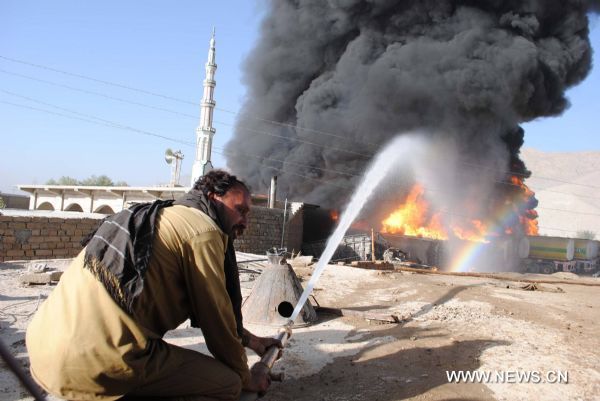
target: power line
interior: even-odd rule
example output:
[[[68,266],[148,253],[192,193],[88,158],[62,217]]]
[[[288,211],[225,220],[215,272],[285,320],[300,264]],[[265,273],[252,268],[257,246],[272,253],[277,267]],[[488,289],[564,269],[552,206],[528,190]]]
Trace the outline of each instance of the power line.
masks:
[[[39,64],[0,55],[0,58],[11,62],[23,64],[77,78],[88,80],[110,86],[112,86],[158,97],[186,104],[198,105],[197,103],[154,92],[125,85],[95,78],[85,75],[70,72]],[[370,142],[347,137],[322,130],[304,127],[296,125],[248,115],[218,107],[215,107],[216,110],[247,118],[251,118],[259,121],[266,122],[276,125],[330,136],[348,141],[348,140],[379,148],[380,144]],[[160,110],[171,113],[180,114],[190,117],[197,118],[193,116],[184,113],[180,113],[172,110],[146,105],[141,103],[128,101],[124,99],[109,96],[90,91],[80,90],[85,93],[94,94],[111,99]],[[499,172],[506,175],[513,175],[527,178],[526,174],[509,171],[499,171],[493,168],[474,164],[466,162],[462,162],[463,164],[485,169],[489,171]],[[2,72],[40,81],[52,84],[51,82],[37,79],[23,75],[0,70]],[[303,141],[301,140],[283,136],[278,136],[283,139]],[[69,89],[78,90],[78,89],[59,84],[54,84]],[[572,183],[576,185],[584,185],[582,184]],[[544,178],[550,180],[554,180],[551,178]],[[247,129],[248,132],[253,129]],[[322,147],[324,145],[315,145]],[[359,155],[364,157],[363,153]],[[374,155],[370,154],[369,158]],[[254,133],[262,133],[257,131]]]
[[[105,122],[112,126],[119,127],[130,128],[131,131],[143,133],[148,133],[148,131],[144,131],[108,120],[86,114],[81,113],[45,102],[4,90],[3,92],[8,94],[26,99],[30,101],[36,102],[87,118],[90,118]],[[287,162],[313,169],[317,169],[322,171],[326,171],[338,174],[360,176],[357,174],[338,170],[328,169],[324,169],[310,165],[304,165],[301,163]],[[592,199],[596,200],[600,200],[600,198],[597,198],[584,195],[566,193],[559,191],[547,190],[545,191],[566,195]],[[272,134],[264,131],[250,130],[254,132],[279,137],[285,139],[291,139],[276,134]],[[519,187],[519,185],[503,181],[495,180],[493,182],[503,185],[507,185]],[[339,148],[331,148],[329,149],[355,153],[354,152]],[[323,145],[315,144],[317,143],[307,142],[314,146],[323,147]],[[233,126],[234,125],[221,122],[215,122],[220,124]],[[286,161],[280,160],[273,160],[279,162],[286,163]],[[159,134],[149,133],[153,136],[157,136]],[[264,159],[271,159],[267,157],[262,157]],[[567,212],[572,213],[571,211],[561,210]],[[369,157],[371,156],[363,155],[363,157]],[[252,157],[261,157],[255,155]],[[4,72],[4,70],[0,70],[0,72]],[[31,79],[37,80],[35,77]],[[75,89],[70,87],[69,87],[69,89]],[[299,141],[306,142],[301,140]]]
[[[347,153],[356,155],[368,159],[370,159],[375,155],[371,154],[366,154],[346,149],[340,148],[334,146],[324,145],[309,141],[298,138],[288,137],[268,132],[245,127],[243,126],[237,125],[239,129],[250,132],[284,139],[303,143],[328,150],[334,150]],[[213,121],[217,124],[233,127],[237,126],[233,124],[217,121]]]
[[[99,79],[84,75],[61,70],[43,65],[16,59],[0,55],[0,58],[11,62],[18,63],[58,73],[103,84],[133,91],[166,99],[185,104],[189,104],[197,106],[199,102],[194,102],[142,89],[137,88],[122,84]],[[257,120],[274,124],[281,126],[293,127],[295,129],[307,131],[335,137],[340,139],[349,140],[359,143],[377,146],[377,144],[353,139],[321,130],[302,127],[295,125],[253,116],[247,116]],[[214,108],[218,110],[236,115],[240,115],[238,112],[216,107]]]
[[[338,170],[329,169],[317,167],[306,164],[288,161],[279,159],[275,159],[268,157],[257,155],[251,154],[244,152],[243,153],[231,151],[221,147],[213,146],[213,149],[220,149],[225,152],[227,152],[227,155],[243,157],[251,157],[263,160],[275,161],[284,164],[295,165],[301,167],[306,167],[310,169],[314,169],[327,172],[332,172],[336,174],[345,175],[351,177],[360,177],[360,174],[343,172]],[[223,152],[218,154],[224,154]]]
[[[341,188],[348,189],[354,189],[354,187],[336,184],[329,181],[325,181],[301,174],[294,172],[290,172],[286,170],[272,166],[262,164],[265,166],[265,167],[297,176],[307,179],[319,182],[323,184],[334,186]],[[467,219],[471,219],[474,217],[452,212],[446,209],[446,210],[441,209],[436,211],[436,213],[440,213],[448,215],[451,217],[459,217]],[[538,226],[538,229],[553,230],[565,232],[578,232],[575,230],[567,230],[563,229],[553,228],[542,226]],[[215,151],[215,152],[223,155],[227,154],[222,152]],[[576,211],[571,213],[577,213]]]
[[[195,143],[186,141],[182,141],[158,134],[147,131],[141,130],[111,122],[107,120],[96,118],[98,121],[85,118],[82,118],[55,112],[25,105],[13,103],[11,102],[0,100],[0,103],[11,105],[17,107],[29,109],[50,114],[72,119],[83,121],[94,124],[133,131],[142,134],[161,138],[167,140],[180,143],[189,146],[195,146]],[[339,185],[334,183],[303,175],[259,162],[261,164],[268,168],[273,169],[316,181],[317,181],[323,184],[331,185],[347,189],[351,189],[353,187]],[[225,154],[225,152],[213,151],[216,153],[221,154]]]
[[[155,133],[139,129],[94,116],[81,113],[68,109],[57,106],[8,91],[0,90],[0,92],[6,93],[62,110],[74,114],[83,116],[84,118],[64,114],[38,108],[0,100],[1,103],[51,114],[63,117],[82,121],[99,125],[126,130],[145,135],[156,137],[188,146],[196,146],[193,142],[180,140]],[[283,172],[321,183],[345,189],[352,189],[355,187],[348,185],[343,185],[298,173],[266,164],[260,161],[257,162],[268,168]],[[281,160],[266,158],[259,156],[246,153],[236,152],[231,152],[223,149],[223,152],[215,151],[215,153],[226,155],[248,156],[271,161],[281,162]],[[545,209],[584,215],[600,216],[599,214],[571,211],[567,210],[538,207],[538,209]],[[441,209],[436,211],[442,213],[463,218],[472,218],[472,217]],[[541,227],[545,229],[560,230],[555,228]],[[441,192],[429,188],[428,191],[433,192]],[[309,164],[304,166],[313,168]],[[302,165],[300,162],[295,164]],[[571,230],[561,230],[564,231],[573,231]],[[360,175],[354,175],[356,178]]]
[[[286,173],[287,174],[293,175],[314,181],[316,181],[322,184],[333,186],[340,188],[347,189],[352,189],[353,187],[345,185],[338,184],[330,181],[326,181],[318,178],[312,177],[280,168],[273,166],[261,162],[257,162],[267,168]],[[225,152],[216,151],[214,152],[222,155],[226,155],[231,153]]]
[[[238,112],[225,109],[219,107],[215,107],[215,109],[221,111],[238,116],[251,118],[259,121],[266,122],[271,124],[294,129],[299,130],[330,136],[335,138],[367,145],[373,146],[377,149],[380,145],[380,144],[363,140],[359,140],[345,136],[325,131],[301,126],[288,123],[285,123],[254,116],[250,116],[245,113]]]
[[[0,69],[0,72],[11,75],[71,90],[79,92],[93,95],[130,104],[174,114],[191,118],[198,120],[197,116],[184,113],[169,109],[154,106],[117,97],[96,92],[73,87],[68,85],[61,84],[50,81],[40,79],[29,76]],[[369,159],[373,157],[373,154],[366,154],[354,151],[316,143],[304,139],[275,134],[267,131],[263,131],[245,127],[238,124],[237,127],[246,131],[279,138],[291,141],[301,142],[309,145],[331,150],[335,150],[363,157]],[[235,127],[236,125],[218,121],[213,121],[217,124],[228,126]],[[224,109],[218,109],[224,111]]]
[[[85,114],[69,109],[54,105],[11,92],[7,91],[3,92],[52,107],[77,115],[85,117],[84,118],[71,116],[42,109],[13,103],[4,101],[3,103],[10,104],[17,107],[21,107],[52,114],[64,117],[92,123],[131,131],[146,135],[160,138],[190,146],[195,146],[193,142],[184,141],[162,135],[148,131],[139,129],[101,118],[87,114]],[[336,170],[329,169],[329,171],[339,174],[349,175],[349,173]],[[506,182],[494,181],[497,183],[518,187],[518,185]],[[326,183],[329,181],[323,181],[310,176],[310,179]],[[297,175],[297,173],[293,173],[288,170],[280,169],[284,171]],[[308,165],[303,165],[308,168],[314,168],[314,166]],[[572,194],[554,191],[561,194],[572,195]],[[599,198],[587,197],[596,200],[600,200]],[[270,159],[274,161],[280,162],[282,160]],[[297,165],[302,166],[302,163],[294,163]],[[267,156],[262,159],[270,160]],[[253,157],[261,157],[254,155],[249,155]],[[267,165],[270,169],[275,167]],[[586,197],[582,195],[578,197]],[[428,189],[434,192],[435,190]],[[574,213],[570,211],[565,212]]]
[[[74,87],[50,81],[37,78],[22,74],[0,69],[0,72],[6,74],[23,78],[62,88],[87,94],[101,97],[125,103],[161,111],[173,114],[187,117],[195,119],[198,119],[198,116],[185,113],[161,107],[154,106],[109,95],[98,92],[88,90]]]
[[[117,87],[142,93],[178,102],[196,105],[196,103],[194,102],[183,100],[173,97],[129,86],[103,80],[80,74],[69,72],[38,64],[12,58],[0,55],[0,58],[6,60],[13,62],[27,65],[73,77],[88,80],[106,85]]]
[[[16,107],[28,109],[59,116],[66,118],[78,120],[98,125],[127,130],[139,133],[144,135],[156,137],[189,146],[195,146],[195,143],[180,140],[151,132],[117,124],[112,122],[95,117],[98,121],[86,118],[77,117],[39,108],[10,102],[2,100],[0,100],[0,103],[11,105]]]
[[[77,115],[102,121],[107,122],[113,126],[118,126],[122,125],[100,118],[68,109],[22,95],[9,91],[1,90],[1,92],[5,93],[31,101],[62,110]],[[334,173],[353,176],[359,176],[359,174],[351,173],[330,169],[325,169],[314,166],[282,160],[277,160],[262,156],[252,155],[254,157],[277,161],[283,163],[293,164],[323,171],[333,172]],[[82,91],[85,93],[90,93],[112,99],[143,106],[146,107],[155,108],[154,107],[135,102],[129,102],[127,100],[104,95],[96,92]],[[15,75],[24,77],[38,81],[54,84],[52,82],[40,80],[31,77],[27,77],[20,74],[13,74]],[[175,111],[161,108],[157,108],[155,109],[171,112],[178,114],[182,114]],[[57,84],[59,86],[65,87],[69,89],[80,90],[76,88]],[[184,116],[192,117],[195,118],[195,116],[184,114]],[[220,124],[227,125],[227,123],[215,122]],[[505,182],[495,181],[499,183],[506,184]],[[265,133],[261,131],[257,131],[257,133]],[[7,72],[5,71],[0,69],[0,72]],[[511,186],[516,184],[507,184]]]
[[[86,75],[74,73],[39,64],[0,55],[0,59],[22,64],[70,76],[137,92],[162,98],[186,104],[197,105],[197,103],[158,93],[125,85],[91,77]],[[325,131],[267,119],[249,115],[217,107],[214,109],[228,113],[277,125],[310,132],[317,133],[372,146],[378,147],[381,145],[376,143],[358,140]],[[194,118],[198,117],[168,109],[131,101],[94,92],[79,89],[15,73],[9,72],[4,70],[0,70],[1,72],[47,83],[78,91],[128,103],[144,107]],[[462,161],[459,163],[474,167],[504,174],[528,178],[526,174],[510,171],[504,171],[482,165]],[[537,176],[534,178],[559,182],[567,184],[576,185],[591,188],[600,189],[600,186],[595,186],[546,177]],[[270,134],[273,136],[289,140],[294,140],[316,146],[331,148],[324,145],[317,144],[300,139]],[[266,132],[243,127],[238,124],[237,126],[244,130],[257,133],[267,134]],[[355,153],[360,156],[370,158],[374,156],[373,154],[367,155],[341,149],[337,148],[339,150],[351,153]],[[222,123],[221,124],[234,127],[237,125]]]
[[[32,98],[9,91],[0,89],[0,92],[4,93],[61,110],[85,118],[76,118],[74,119],[98,124],[98,121],[109,127],[124,129],[169,140],[185,144],[193,147],[196,143],[178,140],[174,138],[168,137],[148,131],[142,130],[119,123],[113,121],[76,111]],[[331,172],[344,175],[358,177],[361,175],[330,169],[325,169],[306,164],[299,163],[244,153],[243,155],[268,160],[289,164],[292,164],[318,170]],[[3,102],[17,107],[21,107],[56,115],[67,118],[73,118],[75,117],[42,109],[8,102]],[[229,154],[235,154],[235,152],[229,152]]]

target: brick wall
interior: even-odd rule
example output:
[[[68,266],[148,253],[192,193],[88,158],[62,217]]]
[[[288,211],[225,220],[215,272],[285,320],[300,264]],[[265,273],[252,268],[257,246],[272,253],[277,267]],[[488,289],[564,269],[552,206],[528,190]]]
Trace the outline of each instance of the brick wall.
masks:
[[[270,209],[265,207],[253,206],[248,223],[248,227],[243,236],[237,239],[234,244],[237,251],[262,254],[272,247],[280,247],[281,243],[284,213],[284,209]],[[292,214],[289,208],[286,214],[287,222],[285,228],[284,246],[290,251],[294,250],[296,252],[300,250],[302,240],[303,218],[303,210],[301,209]]]
[[[51,218],[43,217],[0,216],[0,261],[58,258],[67,258],[76,256],[82,250],[80,243],[83,237],[95,228],[101,220],[88,218],[76,219]]]
[[[29,217],[0,215],[0,261],[60,258],[68,258],[76,256],[81,249],[80,240],[100,223],[100,219],[84,218],[52,218],[35,216]],[[264,254],[265,251],[274,246],[280,247],[284,211],[280,209],[270,209],[263,207],[253,206],[250,217],[249,226],[244,235],[235,241],[236,251]],[[287,220],[284,244],[289,250],[299,251],[302,239],[303,217],[302,209],[292,214],[289,209],[286,215]]]

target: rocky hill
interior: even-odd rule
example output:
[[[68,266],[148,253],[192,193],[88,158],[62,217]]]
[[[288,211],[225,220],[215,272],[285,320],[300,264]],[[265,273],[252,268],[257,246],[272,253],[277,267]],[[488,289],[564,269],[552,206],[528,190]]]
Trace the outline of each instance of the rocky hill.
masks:
[[[532,172],[532,177],[525,182],[534,191],[539,202],[538,206],[540,234],[575,237],[577,233],[583,230],[588,230],[596,233],[596,238],[600,240],[600,152],[544,152],[529,148],[522,150],[522,157],[528,167]]]

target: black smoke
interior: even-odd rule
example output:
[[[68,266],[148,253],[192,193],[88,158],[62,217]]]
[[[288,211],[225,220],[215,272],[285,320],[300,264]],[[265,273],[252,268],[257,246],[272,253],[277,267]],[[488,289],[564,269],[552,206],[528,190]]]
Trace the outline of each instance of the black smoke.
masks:
[[[514,142],[519,142],[519,124],[539,117],[560,115],[569,105],[564,91],[583,80],[590,70],[592,50],[588,39],[588,12],[598,10],[600,2],[580,0],[463,0],[272,0],[262,26],[260,36],[244,67],[247,96],[233,138],[227,146],[229,168],[248,181],[255,191],[266,191],[272,175],[278,175],[279,196],[331,206],[341,205],[355,186],[373,154],[396,134],[415,129],[423,129],[454,144],[452,150],[471,174],[480,174],[478,165],[528,175]]]

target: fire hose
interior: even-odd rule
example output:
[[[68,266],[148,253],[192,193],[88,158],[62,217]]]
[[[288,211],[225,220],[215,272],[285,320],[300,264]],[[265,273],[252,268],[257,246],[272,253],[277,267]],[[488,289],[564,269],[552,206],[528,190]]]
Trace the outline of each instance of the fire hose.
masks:
[[[270,371],[278,358],[281,350],[278,346],[271,346],[261,358],[260,362],[266,365]],[[277,338],[281,343],[284,349],[291,335],[291,328],[293,325],[293,321],[291,320],[280,328]],[[239,400],[240,401],[254,401],[261,397],[256,393],[243,392]],[[271,379],[274,381],[283,381],[283,373],[279,374],[271,374]]]

